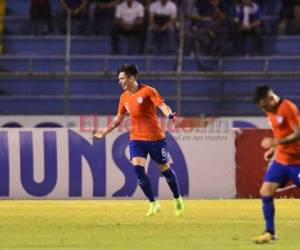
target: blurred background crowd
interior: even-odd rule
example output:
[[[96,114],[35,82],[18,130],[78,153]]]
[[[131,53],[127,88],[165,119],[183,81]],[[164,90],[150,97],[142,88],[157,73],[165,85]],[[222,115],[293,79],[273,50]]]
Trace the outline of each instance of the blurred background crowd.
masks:
[[[67,13],[70,13],[72,24],[72,34],[77,35],[84,35],[88,36],[99,35],[109,35],[111,39],[111,54],[119,54],[120,36],[129,37],[135,45],[136,54],[173,54],[176,50],[179,28],[179,19],[183,20],[186,40],[185,47],[185,54],[197,53],[202,55],[225,56],[252,54],[259,56],[262,52],[262,35],[293,35],[300,34],[300,0],[180,0],[176,1],[166,0],[117,0],[60,0],[60,6],[59,11],[53,11],[50,0],[31,0],[30,14],[32,23],[32,33],[36,35],[49,34],[64,34],[66,30],[66,23]]]

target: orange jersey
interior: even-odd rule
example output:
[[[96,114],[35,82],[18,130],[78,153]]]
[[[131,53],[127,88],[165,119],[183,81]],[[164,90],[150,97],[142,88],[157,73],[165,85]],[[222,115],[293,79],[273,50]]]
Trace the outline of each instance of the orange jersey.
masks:
[[[294,128],[300,125],[299,112],[295,104],[288,100],[280,100],[279,105],[275,113],[268,113],[268,119],[272,127],[273,133],[275,138],[280,139],[285,137],[293,133],[293,128]],[[276,151],[275,160],[282,164],[300,164],[300,141],[290,144],[278,145]]]
[[[137,140],[154,141],[164,139],[165,135],[162,129],[160,128],[157,115],[157,107],[162,104],[164,100],[157,91],[157,90],[151,87],[144,84],[139,84],[138,90],[134,94],[127,90],[121,95],[119,103],[118,112],[119,115],[129,114],[131,123],[131,127],[130,140]]]

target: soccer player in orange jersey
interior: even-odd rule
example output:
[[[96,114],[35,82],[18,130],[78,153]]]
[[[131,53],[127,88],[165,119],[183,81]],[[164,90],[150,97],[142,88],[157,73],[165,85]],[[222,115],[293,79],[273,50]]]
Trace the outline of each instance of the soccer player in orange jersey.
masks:
[[[184,210],[183,202],[181,197],[175,172],[170,167],[168,163],[168,153],[167,144],[165,138],[165,134],[159,126],[157,115],[157,107],[161,110],[163,114],[170,119],[174,119],[175,114],[160,95],[157,90],[145,84],[139,84],[137,81],[138,70],[135,65],[123,64],[118,71],[118,79],[120,84],[124,91],[120,98],[117,116],[114,118],[112,123],[106,128],[99,130],[94,133],[94,137],[100,139],[118,126],[123,120],[126,115],[129,115],[131,123],[130,144],[130,158],[137,176],[138,184],[150,202],[149,210],[146,216],[151,216],[160,211],[160,205],[155,199],[152,190],[150,181],[145,172],[146,159],[148,155],[157,163],[162,174],[166,179],[175,199],[175,214],[178,216],[182,214]]]
[[[272,127],[274,138],[265,138],[261,141],[261,145],[266,151],[264,155],[265,160],[270,161],[274,154],[274,159],[266,173],[264,179],[260,192],[263,204],[263,212],[266,224],[266,229],[263,234],[253,238],[254,243],[266,243],[273,242],[276,238],[275,233],[274,218],[275,210],[273,202],[273,196],[277,189],[286,185],[290,179],[299,189],[300,185],[300,126],[299,111],[294,103],[286,99],[282,99],[274,93],[272,89],[266,85],[261,85],[256,88],[254,95],[254,103],[265,112]]]

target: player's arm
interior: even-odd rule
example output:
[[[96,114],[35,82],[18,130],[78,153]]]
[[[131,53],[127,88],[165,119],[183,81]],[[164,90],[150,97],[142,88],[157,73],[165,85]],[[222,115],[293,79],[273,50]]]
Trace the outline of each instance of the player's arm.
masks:
[[[292,133],[289,135],[283,138],[276,140],[277,144],[278,145],[289,144],[294,143],[300,140],[300,125],[297,126],[293,128],[293,133]]]
[[[118,110],[117,114],[113,119],[112,121],[106,128],[97,130],[93,132],[93,137],[99,139],[103,138],[105,136],[121,124],[124,119],[124,118],[127,113],[122,96],[121,97],[119,101]]]
[[[285,108],[285,112],[286,116],[285,118],[293,130],[293,132],[285,137],[279,139],[275,138],[264,138],[262,141],[261,146],[266,149],[280,145],[291,144],[296,142],[300,140],[300,129],[299,112],[296,106],[292,104],[286,104]]]
[[[102,129],[98,129],[98,130],[93,132],[93,137],[99,139],[103,138],[104,137],[113,130],[121,124],[125,116],[124,114],[118,114],[118,115],[114,117],[112,121],[106,128]]]
[[[276,149],[275,147],[271,147],[273,148],[269,148],[264,154],[264,157],[265,161],[269,162],[272,158],[274,155]]]
[[[176,119],[176,112],[173,112],[170,107],[166,104],[163,98],[158,92],[156,89],[152,88],[148,88],[148,92],[151,100],[156,107],[160,109],[163,114],[170,119],[172,119],[174,122]]]
[[[162,112],[164,115],[170,119],[173,119],[175,117],[176,113],[177,112],[172,112],[171,108],[165,103],[163,101],[163,103],[158,106],[158,107]]]
[[[293,133],[292,133],[287,136],[280,139],[267,137],[262,140],[261,145],[263,148],[267,149],[275,147],[279,145],[290,144],[294,143],[300,140],[300,125],[297,126],[293,128]]]

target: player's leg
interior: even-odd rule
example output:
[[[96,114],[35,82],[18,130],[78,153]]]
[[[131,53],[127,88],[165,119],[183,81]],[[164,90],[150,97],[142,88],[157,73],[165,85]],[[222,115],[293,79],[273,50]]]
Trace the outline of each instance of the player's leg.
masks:
[[[275,214],[274,199],[273,197],[276,191],[279,186],[279,183],[271,182],[263,182],[260,192],[260,194],[262,198],[262,208],[265,221],[265,232],[270,234],[272,237],[270,238],[276,238],[272,236],[276,235],[275,234],[275,230],[274,219]]]
[[[156,201],[155,200],[152,190],[151,184],[149,179],[145,171],[145,165],[146,159],[142,157],[136,157],[132,158],[132,163],[134,166],[134,170],[136,174],[138,184],[150,202]]]
[[[178,182],[177,177],[175,172],[171,167],[170,168],[168,163],[164,164],[158,164],[160,170],[162,174],[165,178],[169,187],[173,194],[175,201],[175,215],[178,216],[182,215],[184,211],[184,206],[182,196],[181,198]]]
[[[264,181],[262,185],[260,192],[262,199],[262,208],[265,221],[265,231],[261,234],[252,238],[253,242],[256,243],[260,244],[265,243],[270,243],[274,241],[276,239],[275,234],[275,228],[274,221],[275,209],[273,199],[274,194],[279,185],[278,183],[268,182]]]
[[[153,215],[158,212],[159,212],[160,208],[159,202],[155,201],[155,200],[152,189],[151,183],[145,171],[146,158],[148,153],[145,149],[143,143],[144,142],[135,141],[131,141],[130,144],[130,155],[131,161],[134,167],[134,171],[136,174],[137,178],[137,182],[139,186],[145,195],[148,199],[150,203],[149,212],[145,215],[149,216]]]
[[[180,196],[180,191],[179,189],[177,177],[175,171],[170,167],[168,163],[164,163],[166,164],[158,164],[160,170],[162,175],[164,176],[168,184],[170,189],[172,192],[175,199],[179,198]]]
[[[142,190],[145,195],[148,199],[150,203],[149,210],[146,215],[151,216],[155,214],[160,211],[161,208],[159,204],[155,199],[153,193],[151,183],[145,171],[145,166],[146,158],[140,157],[135,157],[131,159],[134,166],[134,170],[137,176],[137,180],[138,184]]]
[[[275,227],[274,218],[275,214],[274,199],[273,197],[278,187],[283,186],[286,184],[289,178],[285,167],[280,164],[276,162],[273,162],[267,172],[264,178],[264,181],[260,190],[260,194],[262,198],[262,208],[265,221],[265,232],[258,236],[253,238],[254,243],[269,243],[273,242],[276,238],[275,233]]]
[[[180,192],[177,177],[175,171],[169,166],[168,161],[168,153],[167,144],[165,140],[161,140],[159,141],[151,142],[151,144],[149,144],[149,153],[152,159],[157,163],[162,174],[165,178],[169,187],[172,192],[175,199],[176,204],[175,205],[175,212],[177,216],[181,215],[183,213],[184,209],[182,198],[180,194]]]

